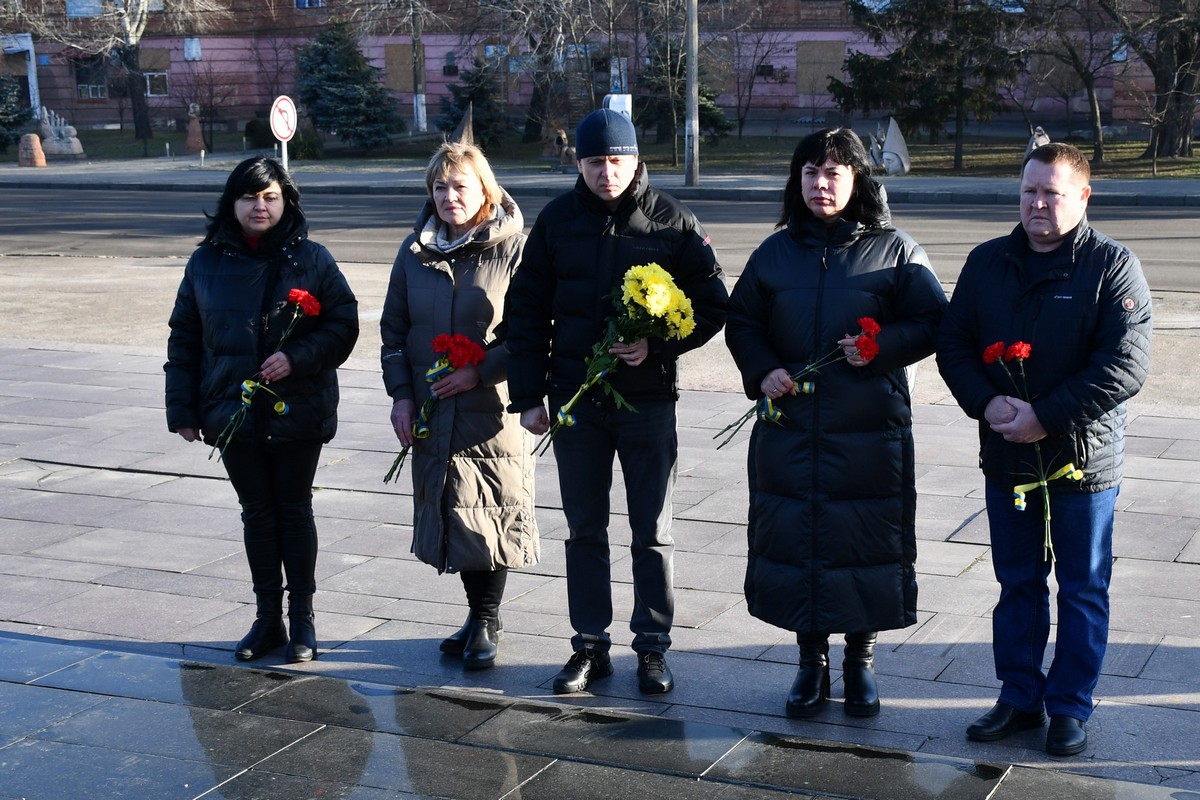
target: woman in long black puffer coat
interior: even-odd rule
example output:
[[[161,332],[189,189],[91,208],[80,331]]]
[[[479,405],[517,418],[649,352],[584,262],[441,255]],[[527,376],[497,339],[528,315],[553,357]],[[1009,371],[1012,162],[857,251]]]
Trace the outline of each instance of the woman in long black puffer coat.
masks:
[[[286,644],[286,658],[295,663],[317,657],[317,644],[312,606],[318,545],[312,507],[312,488],[322,446],[334,436],[339,392],[335,369],[349,357],[358,336],[357,302],[331,254],[309,238],[296,184],[276,160],[256,156],[239,164],[229,177],[205,237],[188,262],[171,317],[166,370],[166,408],[168,428],[189,442],[201,441],[218,449],[242,509],[244,541],[257,603],[256,621],[235,649],[238,660],[252,660]],[[289,594],[289,630],[283,624],[282,603],[285,587]]]
[[[878,630],[908,627],[916,621],[915,483],[910,388],[905,368],[930,354],[946,298],[923,250],[907,234],[892,227],[880,186],[871,180],[866,152],[856,134],[846,129],[826,129],[802,139],[793,156],[780,226],[752,255],[731,296],[726,338],[749,398],[770,403],[782,414],[777,421],[757,421],[749,444],[749,550],[745,591],[751,615],[798,634],[799,670],[785,707],[789,717],[816,715],[829,696],[828,635],[844,632],[844,711],[853,716],[872,716],[880,710],[872,662]],[[858,351],[857,335],[867,317],[882,328],[873,338],[878,355]],[[833,352],[837,360],[794,381],[792,376]]]

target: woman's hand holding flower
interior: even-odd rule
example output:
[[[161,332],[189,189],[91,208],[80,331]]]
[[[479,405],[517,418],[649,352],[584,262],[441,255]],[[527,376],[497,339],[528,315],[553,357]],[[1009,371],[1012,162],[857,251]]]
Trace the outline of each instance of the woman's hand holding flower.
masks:
[[[259,376],[264,384],[280,380],[292,374],[292,366],[289,358],[283,353],[278,351],[269,355],[260,367]]]
[[[789,373],[784,368],[777,368],[766,375],[759,387],[765,396],[773,399],[778,398],[786,394],[795,394],[797,386]]]
[[[416,412],[415,401],[408,399],[398,399],[393,404],[391,415],[391,423],[398,439],[403,446],[410,447],[415,441],[412,431],[412,425]]]
[[[431,393],[439,399],[443,399],[467,392],[479,385],[480,377],[477,368],[472,364],[466,364],[457,368],[445,377],[432,384]]]
[[[185,441],[190,443],[199,440],[199,431],[194,428],[181,428],[176,430],[176,433],[182,437]]]

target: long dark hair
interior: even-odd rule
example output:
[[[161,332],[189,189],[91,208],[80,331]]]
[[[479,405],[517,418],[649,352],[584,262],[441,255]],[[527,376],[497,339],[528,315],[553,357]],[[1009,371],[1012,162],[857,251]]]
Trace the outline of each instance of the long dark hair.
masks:
[[[208,220],[205,237],[201,244],[211,244],[223,241],[236,241],[240,238],[242,229],[236,217],[234,205],[238,198],[248,194],[255,194],[265,189],[273,182],[279,183],[284,201],[284,210],[280,220],[266,235],[272,239],[291,231],[305,219],[300,203],[300,192],[294,180],[278,161],[270,157],[256,156],[245,160],[235,167],[228,178],[214,214],[205,213]]]
[[[871,179],[871,169],[866,151],[859,137],[852,130],[845,128],[827,128],[809,135],[799,142],[792,157],[789,176],[784,192],[782,212],[776,227],[784,227],[793,219],[798,222],[813,217],[802,196],[802,171],[807,164],[821,165],[829,161],[849,167],[854,172],[854,189],[850,200],[841,215],[845,219],[861,223],[869,227],[877,227],[886,222],[890,216],[878,183]]]

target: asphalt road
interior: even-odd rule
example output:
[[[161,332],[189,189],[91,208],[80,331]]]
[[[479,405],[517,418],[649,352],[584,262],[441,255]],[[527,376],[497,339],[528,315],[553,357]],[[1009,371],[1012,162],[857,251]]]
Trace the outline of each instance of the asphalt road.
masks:
[[[10,189],[0,199],[0,338],[33,339],[162,348],[167,334],[166,322],[183,266],[204,231],[204,211],[215,208],[216,194],[77,190],[69,193]],[[1098,228],[1132,247],[1142,260],[1156,298],[1157,355],[1164,352],[1171,362],[1150,387],[1166,404],[1200,404],[1200,370],[1191,354],[1200,343],[1200,232],[1194,209],[1095,207],[1090,218]],[[364,331],[352,358],[366,366],[377,363],[377,323],[394,254],[422,204],[416,196],[310,194],[304,200],[314,239],[329,247],[339,261],[359,299]],[[951,289],[968,251],[982,240],[1007,233],[1016,222],[1016,208],[900,205],[893,209],[895,222],[924,245],[942,281]],[[773,203],[697,201],[690,204],[711,235],[732,286],[753,249],[773,230],[778,207]],[[690,357],[684,373],[687,388],[740,391],[735,370],[719,339]],[[917,399],[932,403],[946,396],[934,369],[924,364]],[[530,225],[547,198],[516,196]]]

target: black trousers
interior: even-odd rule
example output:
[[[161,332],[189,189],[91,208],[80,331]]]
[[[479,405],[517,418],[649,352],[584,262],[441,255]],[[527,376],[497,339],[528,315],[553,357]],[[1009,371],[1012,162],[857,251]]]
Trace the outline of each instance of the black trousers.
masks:
[[[283,580],[286,574],[286,588],[292,595],[305,596],[315,593],[315,569],[318,546],[312,507],[312,488],[322,446],[320,441],[302,441],[258,446],[234,442],[228,446],[222,459],[241,506],[245,547],[255,594],[279,592],[285,588]]]

